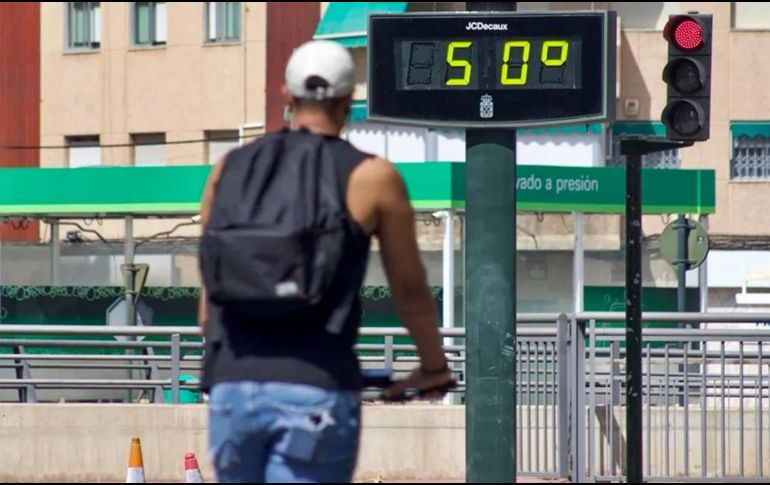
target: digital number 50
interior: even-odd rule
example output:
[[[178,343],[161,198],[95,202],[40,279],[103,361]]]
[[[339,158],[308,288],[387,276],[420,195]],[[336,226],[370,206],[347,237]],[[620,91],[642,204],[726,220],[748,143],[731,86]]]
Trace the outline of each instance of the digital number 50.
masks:
[[[527,84],[531,45],[531,41],[521,40],[513,40],[505,43],[504,47],[500,72],[500,84],[513,86]],[[472,48],[472,41],[458,41],[449,43],[446,57],[446,61],[449,66],[463,69],[462,77],[449,78],[446,82],[446,86],[467,86],[470,82],[472,67],[470,61],[455,58],[455,52],[460,49]],[[550,40],[543,42],[540,58],[542,64],[547,67],[560,67],[567,61],[569,46],[568,41],[560,40]],[[520,66],[521,71],[518,77],[509,77],[509,70],[512,65],[516,67]],[[517,61],[512,60],[512,50],[521,56]],[[550,57],[551,49],[557,50],[558,54],[556,57]]]

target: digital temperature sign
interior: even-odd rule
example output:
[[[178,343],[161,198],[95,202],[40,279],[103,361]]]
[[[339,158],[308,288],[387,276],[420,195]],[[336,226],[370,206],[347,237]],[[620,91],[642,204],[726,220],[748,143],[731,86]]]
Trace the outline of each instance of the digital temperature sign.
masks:
[[[593,12],[415,14],[371,14],[369,21],[369,92],[368,103],[370,119],[411,124],[471,127],[521,127],[611,120],[614,113],[615,61],[615,17],[613,12]]]

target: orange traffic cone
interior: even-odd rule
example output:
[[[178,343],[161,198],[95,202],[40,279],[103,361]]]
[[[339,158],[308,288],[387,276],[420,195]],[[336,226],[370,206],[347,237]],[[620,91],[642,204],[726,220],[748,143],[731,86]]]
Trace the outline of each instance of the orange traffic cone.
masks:
[[[202,476],[196,457],[194,453],[190,452],[185,455],[185,465],[186,483],[204,483]]]
[[[132,438],[127,472],[126,483],[145,483],[145,478],[140,439],[138,438]]]

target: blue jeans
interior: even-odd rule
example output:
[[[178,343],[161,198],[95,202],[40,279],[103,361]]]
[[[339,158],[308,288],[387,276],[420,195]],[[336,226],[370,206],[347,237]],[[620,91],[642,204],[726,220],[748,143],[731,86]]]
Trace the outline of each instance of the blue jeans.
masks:
[[[254,483],[267,482],[338,483],[351,481],[356,462],[359,443],[360,419],[360,393],[348,391],[330,391],[306,385],[251,382],[244,381],[218,384],[211,389],[209,408],[209,431],[211,456],[219,482],[237,482]]]

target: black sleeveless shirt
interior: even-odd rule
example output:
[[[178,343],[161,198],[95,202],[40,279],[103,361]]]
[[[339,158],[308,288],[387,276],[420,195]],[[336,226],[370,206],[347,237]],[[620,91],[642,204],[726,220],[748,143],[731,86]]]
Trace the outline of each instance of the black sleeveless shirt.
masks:
[[[278,382],[304,384],[332,390],[356,390],[360,388],[360,371],[357,357],[353,349],[356,342],[362,313],[359,294],[366,270],[370,238],[357,223],[350,218],[349,230],[342,264],[344,268],[329,292],[318,305],[293,316],[290,320],[261,325],[250,316],[227,311],[209,301],[209,312],[205,335],[202,389],[208,390],[217,383],[236,381]],[[350,175],[357,165],[369,157],[344,140],[334,137],[326,137],[328,145],[333,152],[340,184],[343,208],[347,206],[344,199]]]

